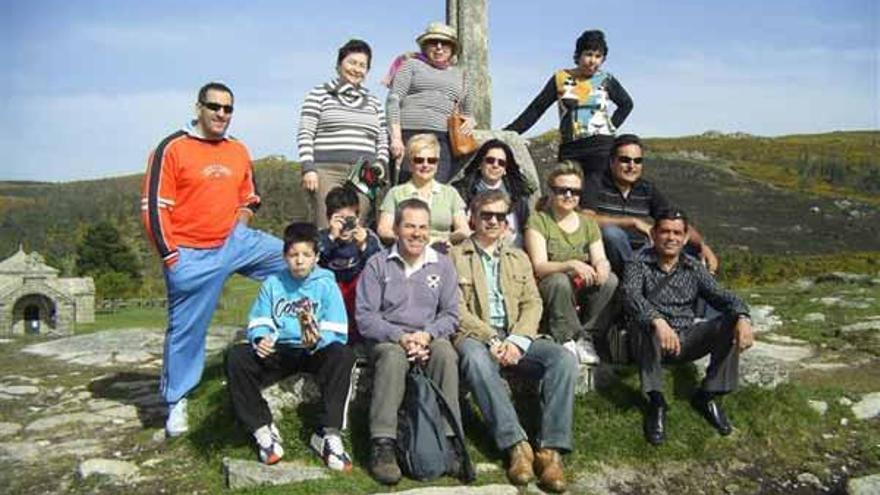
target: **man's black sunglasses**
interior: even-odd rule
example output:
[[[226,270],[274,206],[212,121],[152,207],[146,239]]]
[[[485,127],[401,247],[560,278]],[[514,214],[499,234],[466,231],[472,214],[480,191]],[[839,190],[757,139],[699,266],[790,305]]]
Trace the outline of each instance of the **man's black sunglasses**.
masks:
[[[222,109],[226,114],[232,114],[234,109],[233,105],[223,105],[218,103],[212,102],[200,102],[201,105],[210,110],[214,112],[218,112]]]
[[[624,164],[628,164],[633,163],[640,166],[643,162],[643,157],[630,157],[625,155],[623,156],[618,156],[616,157],[619,162]]]
[[[500,223],[506,221],[508,213],[506,212],[497,212],[481,211],[479,215],[481,220],[487,222],[494,218]]]

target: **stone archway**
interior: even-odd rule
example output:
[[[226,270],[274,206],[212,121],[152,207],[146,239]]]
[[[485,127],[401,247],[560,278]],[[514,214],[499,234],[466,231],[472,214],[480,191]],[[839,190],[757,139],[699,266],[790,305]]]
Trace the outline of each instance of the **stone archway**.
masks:
[[[12,308],[12,333],[20,335],[25,334],[40,334],[51,333],[56,329],[58,322],[57,314],[58,306],[54,300],[44,294],[33,293],[24,295],[17,299]]]

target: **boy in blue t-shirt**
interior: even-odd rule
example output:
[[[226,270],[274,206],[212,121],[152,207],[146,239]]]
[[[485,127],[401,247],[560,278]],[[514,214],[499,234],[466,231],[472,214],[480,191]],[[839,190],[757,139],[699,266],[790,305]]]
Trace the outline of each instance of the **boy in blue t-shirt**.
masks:
[[[319,428],[311,437],[310,445],[331,470],[351,471],[352,463],[343,446],[341,431],[346,425],[352,371],[356,359],[351,348],[347,346],[348,326],[343,300],[332,273],[317,266],[318,231],[314,225],[307,223],[292,223],[284,231],[284,257],[289,269],[268,277],[263,283],[250,311],[246,344],[237,345],[230,350],[227,361],[227,372],[231,398],[236,416],[256,440],[260,461],[272,465],[283,457],[282,440],[267,404],[260,392],[261,388],[295,372],[314,373],[321,388],[323,407],[318,419]]]

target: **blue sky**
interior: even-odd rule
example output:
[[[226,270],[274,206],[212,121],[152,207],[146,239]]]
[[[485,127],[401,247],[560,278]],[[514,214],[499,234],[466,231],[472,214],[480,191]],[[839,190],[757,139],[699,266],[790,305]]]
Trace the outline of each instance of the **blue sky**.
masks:
[[[374,61],[367,85],[384,100],[385,92],[378,84],[393,56],[415,47],[413,39],[432,20],[444,19],[444,0],[337,1],[332,2],[267,0],[236,1],[96,1],[0,0],[0,102],[4,111],[0,120],[0,147],[5,152],[0,180],[73,180],[142,172],[149,149],[190,117],[195,90],[206,80],[223,80],[236,91],[236,110],[231,132],[248,144],[255,158],[275,153],[295,158],[295,129],[303,96],[310,88],[334,75],[336,48],[349,38],[360,37],[373,45]],[[493,81],[493,127],[500,127],[512,120],[540,89],[554,69],[570,66],[574,41],[584,29],[603,28],[610,47],[605,69],[615,74],[634,98],[635,108],[623,129],[647,136],[674,136],[700,133],[708,129],[769,135],[880,128],[880,40],[880,14],[877,0],[805,1],[786,0],[725,2],[649,0],[642,1],[546,3],[529,0],[491,0],[490,5],[490,70]],[[530,135],[557,125],[553,107]]]

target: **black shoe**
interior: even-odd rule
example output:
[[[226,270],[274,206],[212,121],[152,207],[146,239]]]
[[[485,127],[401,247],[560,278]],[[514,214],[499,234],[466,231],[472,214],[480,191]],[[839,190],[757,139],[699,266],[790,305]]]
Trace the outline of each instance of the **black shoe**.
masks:
[[[644,427],[644,433],[646,441],[653,445],[661,445],[665,440],[665,431],[666,405],[649,402],[646,411]]]
[[[399,482],[402,475],[396,456],[395,440],[390,438],[377,438],[372,440],[371,451],[371,455],[369,468],[371,476],[378,482],[387,485],[393,485]]]
[[[692,400],[692,406],[723,436],[727,436],[731,434],[733,429],[724,412],[718,403],[712,398],[705,398],[698,393]]]

